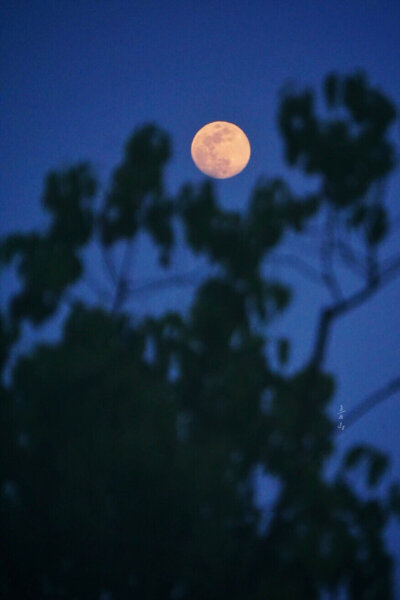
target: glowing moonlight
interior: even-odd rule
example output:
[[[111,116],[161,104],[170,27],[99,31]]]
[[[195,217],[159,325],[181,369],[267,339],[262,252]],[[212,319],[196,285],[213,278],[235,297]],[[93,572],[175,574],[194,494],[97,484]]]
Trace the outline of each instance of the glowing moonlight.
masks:
[[[241,172],[246,166],[250,158],[250,144],[246,135],[239,127],[232,123],[223,121],[216,121],[205,125],[197,132],[193,139],[191,147],[191,152],[192,158],[197,167],[204,173],[212,177],[222,179],[231,177]]]

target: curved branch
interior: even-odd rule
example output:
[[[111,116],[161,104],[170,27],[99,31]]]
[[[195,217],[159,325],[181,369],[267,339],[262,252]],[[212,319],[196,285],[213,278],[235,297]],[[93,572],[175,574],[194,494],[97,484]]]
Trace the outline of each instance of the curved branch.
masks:
[[[327,345],[333,321],[340,316],[344,315],[365,302],[378,291],[397,276],[400,271],[400,258],[392,264],[375,279],[368,282],[366,286],[357,292],[345,299],[329,307],[323,309],[320,316],[316,339],[311,356],[310,363],[315,369],[320,369],[325,359]]]

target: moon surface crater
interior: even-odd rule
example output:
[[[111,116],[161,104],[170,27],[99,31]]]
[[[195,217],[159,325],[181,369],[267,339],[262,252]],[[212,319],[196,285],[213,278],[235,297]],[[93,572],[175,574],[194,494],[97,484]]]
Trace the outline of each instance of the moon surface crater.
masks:
[[[200,129],[193,138],[191,149],[192,158],[197,167],[204,173],[212,177],[222,179],[231,177],[241,172],[246,166],[250,158],[251,153],[249,140],[243,131],[235,124],[223,121],[218,121],[209,123]]]

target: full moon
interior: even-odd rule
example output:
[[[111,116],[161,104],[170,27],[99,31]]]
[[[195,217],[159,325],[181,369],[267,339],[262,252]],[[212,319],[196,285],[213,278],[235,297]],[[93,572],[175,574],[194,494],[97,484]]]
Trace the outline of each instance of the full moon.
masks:
[[[204,173],[212,177],[223,179],[231,177],[241,172],[246,166],[250,158],[250,144],[248,139],[244,132],[236,125],[232,123],[223,121],[216,121],[207,124],[200,129],[194,136],[191,146],[191,156],[196,166]]]

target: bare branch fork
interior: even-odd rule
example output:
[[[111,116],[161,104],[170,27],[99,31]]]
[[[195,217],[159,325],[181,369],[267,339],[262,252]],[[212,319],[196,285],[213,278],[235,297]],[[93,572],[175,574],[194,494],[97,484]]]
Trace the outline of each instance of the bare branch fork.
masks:
[[[323,309],[320,316],[315,345],[311,356],[310,365],[317,369],[320,369],[325,359],[326,351],[332,325],[335,319],[351,311],[365,302],[385,285],[395,278],[400,271],[400,257],[388,267],[376,278],[367,282],[366,286],[349,297],[330,306]]]

